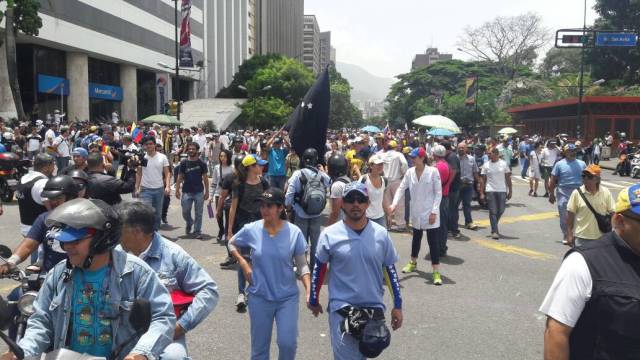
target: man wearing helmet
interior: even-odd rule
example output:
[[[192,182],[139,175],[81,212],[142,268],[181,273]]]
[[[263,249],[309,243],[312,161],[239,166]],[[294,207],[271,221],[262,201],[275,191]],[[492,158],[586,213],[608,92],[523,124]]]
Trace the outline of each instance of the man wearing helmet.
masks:
[[[285,198],[285,204],[289,212],[294,211],[295,215],[294,223],[301,229],[305,238],[311,245],[311,254],[315,253],[317,243],[322,223],[321,212],[316,214],[309,214],[303,207],[301,199],[304,195],[306,186],[313,181],[313,179],[318,178],[326,190],[330,186],[331,180],[328,175],[318,169],[318,153],[316,149],[312,148],[307,148],[302,155],[302,163],[303,167],[293,173],[289,181]],[[313,255],[311,258],[311,267],[313,267],[314,261]]]
[[[348,160],[341,154],[337,154],[330,157],[327,162],[328,173],[332,181],[330,188],[330,196],[331,211],[326,224],[328,226],[342,219],[342,192],[345,185],[351,182],[348,176]]]
[[[133,360],[157,358],[171,341],[175,324],[175,317],[168,292],[146,263],[132,255],[114,249],[119,235],[117,215],[107,204],[99,200],[75,199],[62,205],[52,212],[47,220],[47,225],[51,226],[54,238],[59,241],[68,256],[68,260],[60,262],[49,273],[34,303],[35,313],[30,317],[24,337],[18,342],[26,356],[37,356],[49,349],[69,348],[74,351],[94,356]],[[148,299],[150,303],[151,321],[148,331],[137,338],[136,330],[127,320],[131,312],[133,303],[136,298]],[[4,354],[1,360],[12,359],[12,354]],[[131,338],[138,340],[130,343],[126,342]]]

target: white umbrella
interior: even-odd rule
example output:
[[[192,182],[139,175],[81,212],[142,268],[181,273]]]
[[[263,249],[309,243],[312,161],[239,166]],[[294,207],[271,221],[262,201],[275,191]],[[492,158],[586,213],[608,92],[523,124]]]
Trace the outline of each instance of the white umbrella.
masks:
[[[455,133],[461,133],[461,131],[457,124],[452,120],[446,117],[439,115],[426,115],[416,119],[411,122],[414,124],[427,127],[432,128],[444,129],[449,130]]]
[[[511,127],[505,127],[498,131],[498,134],[509,135],[514,134],[518,132],[518,130]]]

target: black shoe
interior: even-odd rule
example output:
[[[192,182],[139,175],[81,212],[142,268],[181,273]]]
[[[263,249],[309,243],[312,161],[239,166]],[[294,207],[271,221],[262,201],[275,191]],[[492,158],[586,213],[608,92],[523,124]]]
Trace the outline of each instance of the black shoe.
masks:
[[[168,224],[168,221],[166,217],[164,217],[161,219],[163,224]]]
[[[224,269],[226,268],[230,268],[231,267],[237,263],[236,259],[232,257],[227,257],[224,262],[220,263],[219,266]]]
[[[219,234],[216,239],[216,242],[219,243],[222,241],[222,235]]]
[[[544,192],[546,193],[542,196],[545,198],[548,198],[549,196],[548,192]]]

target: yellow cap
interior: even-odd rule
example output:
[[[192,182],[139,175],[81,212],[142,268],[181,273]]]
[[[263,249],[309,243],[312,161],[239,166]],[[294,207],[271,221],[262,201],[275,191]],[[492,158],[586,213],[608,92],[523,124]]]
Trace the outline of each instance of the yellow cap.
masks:
[[[622,190],[620,192],[618,196],[615,209],[616,213],[621,213],[626,211],[630,211],[639,216],[640,216],[640,183],[638,183]]]
[[[398,145],[396,141],[395,140],[391,140],[389,143],[389,146],[394,149],[397,148]]]

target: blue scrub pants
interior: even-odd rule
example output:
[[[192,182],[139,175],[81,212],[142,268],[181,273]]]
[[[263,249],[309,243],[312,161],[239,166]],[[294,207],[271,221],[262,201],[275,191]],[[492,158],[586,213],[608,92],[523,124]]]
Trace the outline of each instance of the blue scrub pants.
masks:
[[[359,342],[350,335],[341,333],[340,324],[344,321],[344,317],[336,312],[330,312],[329,317],[329,324],[330,328],[332,349],[333,349],[334,360],[363,360],[366,358],[359,352]]]
[[[567,204],[572,192],[577,188],[573,187],[558,187],[556,190],[556,198],[558,211],[560,219],[560,225],[563,235],[563,239],[566,239],[567,233],[566,216],[567,218]]]
[[[297,294],[283,301],[269,301],[260,296],[249,294],[248,307],[250,320],[251,342],[251,360],[268,360],[270,356],[270,348],[274,318],[276,323],[277,341],[279,352],[278,360],[294,360],[296,356],[298,329],[299,303],[299,295]]]

